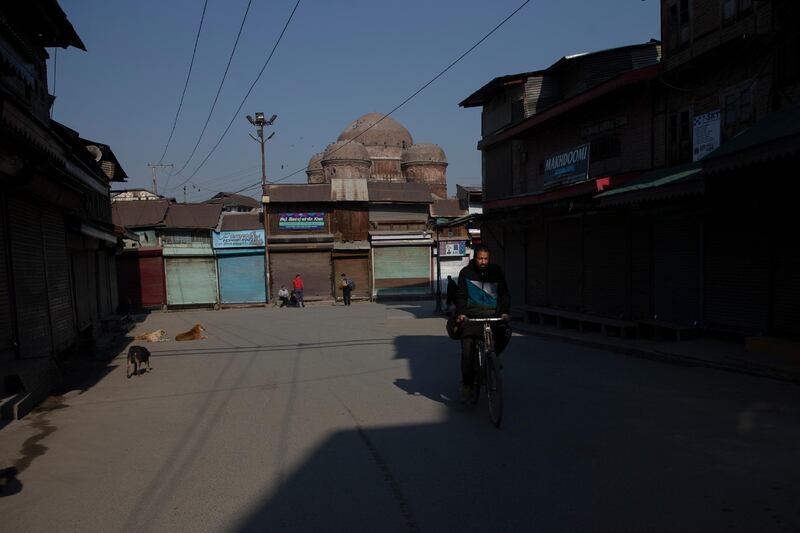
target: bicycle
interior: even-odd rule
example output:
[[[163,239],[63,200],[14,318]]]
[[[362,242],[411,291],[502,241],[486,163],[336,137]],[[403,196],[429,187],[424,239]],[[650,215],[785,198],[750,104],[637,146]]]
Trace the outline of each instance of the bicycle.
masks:
[[[475,381],[472,388],[472,396],[469,400],[474,406],[479,400],[481,386],[485,389],[488,403],[490,418],[495,427],[499,427],[502,421],[503,409],[501,365],[499,358],[495,351],[494,341],[490,323],[504,322],[504,318],[465,318],[464,322],[483,323],[483,337],[476,340],[472,358],[476,358],[475,371]]]

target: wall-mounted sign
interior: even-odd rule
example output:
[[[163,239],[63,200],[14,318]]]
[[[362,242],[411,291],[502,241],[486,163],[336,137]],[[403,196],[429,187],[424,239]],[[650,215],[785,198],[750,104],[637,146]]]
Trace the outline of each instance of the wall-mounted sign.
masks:
[[[278,224],[280,229],[295,230],[306,230],[325,229],[325,223],[324,212],[313,212],[311,213],[283,213],[279,214],[279,219]]]
[[[589,144],[584,144],[571,149],[567,151],[557,153],[546,158],[544,162],[544,186],[547,187],[570,184],[588,179],[589,153]]]
[[[213,232],[213,248],[239,248],[264,247],[264,229],[246,230],[233,231]]]
[[[693,161],[698,161],[720,146],[720,109],[693,117]]]
[[[438,246],[438,252],[440,257],[445,257],[462,256],[466,255],[466,241],[439,241]]]

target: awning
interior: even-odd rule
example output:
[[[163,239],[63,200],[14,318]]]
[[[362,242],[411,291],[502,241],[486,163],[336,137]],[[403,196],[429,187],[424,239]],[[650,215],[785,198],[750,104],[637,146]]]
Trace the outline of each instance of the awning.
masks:
[[[80,231],[82,234],[114,245],[118,243],[117,235],[104,229],[98,228],[94,226],[90,225],[85,222],[81,222]]]
[[[702,194],[704,190],[703,170],[698,162],[690,164],[659,169],[643,173],[639,178],[621,187],[605,191],[595,196],[604,205],[613,205],[643,201],[649,201],[693,194]]]

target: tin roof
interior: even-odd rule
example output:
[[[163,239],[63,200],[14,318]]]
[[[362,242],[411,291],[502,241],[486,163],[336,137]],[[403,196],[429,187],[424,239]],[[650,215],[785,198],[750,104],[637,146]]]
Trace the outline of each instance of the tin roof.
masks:
[[[165,221],[165,227],[173,229],[214,229],[218,225],[223,206],[220,204],[213,204],[202,203],[198,204],[170,204]]]
[[[430,206],[430,213],[432,217],[451,218],[459,217],[468,214],[468,210],[461,208],[460,201],[459,199],[436,199]]]
[[[374,202],[420,203],[432,203],[433,199],[429,188],[426,184],[418,183],[378,182],[368,182],[369,201]]]
[[[86,48],[62,9],[57,0],[39,0],[34,2],[3,2],[4,18],[9,19],[13,26],[23,30],[31,35],[37,36],[37,44],[45,48],[54,47],[66,48],[70,45],[86,52]]]
[[[234,193],[220,192],[205,202],[208,203],[220,203],[226,207],[232,205],[239,205],[256,209],[260,207],[260,202],[252,197]]]
[[[270,185],[268,190],[271,203],[286,203],[295,202],[299,203],[318,202],[331,202],[331,184],[283,184],[281,185]]]
[[[261,213],[257,212],[247,213],[227,212],[223,212],[220,221],[220,231],[235,231],[242,230],[263,229],[263,218]]]
[[[141,228],[158,226],[163,225],[164,221],[169,205],[168,200],[135,200],[127,201],[112,202],[112,220],[115,225],[126,228]]]
[[[331,199],[335,201],[368,202],[370,198],[368,183],[366,179],[333,179],[331,182]]]

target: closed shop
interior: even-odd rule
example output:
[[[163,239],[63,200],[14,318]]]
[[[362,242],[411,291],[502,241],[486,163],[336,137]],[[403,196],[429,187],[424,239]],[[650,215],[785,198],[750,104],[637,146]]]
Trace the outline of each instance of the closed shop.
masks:
[[[566,218],[547,222],[547,244],[548,256],[547,277],[548,281],[547,288],[549,305],[560,308],[575,311],[580,309],[581,301],[582,268],[581,261],[581,224],[579,218]]]
[[[468,265],[469,261],[469,249],[465,240],[447,240],[441,239],[439,242],[438,251],[442,252],[437,265],[437,258],[435,255],[432,267],[434,275],[434,280],[439,275],[439,286],[444,299],[446,296],[447,291],[448,275],[457,282],[461,269]],[[433,289],[436,290],[435,284]]]
[[[165,257],[166,280],[167,286],[167,305],[204,305],[217,303],[217,278],[215,262],[213,256],[203,257],[177,257],[171,256]]]
[[[536,223],[528,229],[527,236],[527,257],[526,266],[527,270],[526,277],[527,282],[526,287],[526,302],[530,305],[534,305],[543,306],[547,304],[547,250],[546,235],[544,227],[542,223]]]
[[[642,320],[651,319],[653,315],[651,303],[652,272],[651,261],[652,257],[651,246],[652,239],[651,234],[652,229],[649,220],[638,218],[631,222],[631,306],[632,318]]]
[[[271,283],[274,293],[284,284],[291,292],[292,282],[296,274],[300,274],[304,284],[304,299],[309,301],[333,298],[333,276],[331,262],[331,243],[327,243],[324,250],[309,248],[276,249],[276,247],[270,246],[270,261]]]
[[[239,228],[252,217],[254,226],[259,223],[257,215],[253,217],[246,215],[237,215],[233,216],[223,216],[222,231],[213,233],[213,246],[217,261],[219,276],[220,301],[224,304],[263,303],[267,302],[264,255],[264,230],[255,228],[224,231],[231,221],[237,220]]]
[[[342,300],[342,292],[340,287],[341,279],[342,272],[355,283],[355,288],[351,294],[351,298],[365,299],[369,299],[371,294],[370,289],[369,249],[358,251],[347,251],[334,249],[333,255],[334,275],[334,280],[336,284],[336,300]]]
[[[775,255],[775,272],[774,276],[772,314],[773,318],[773,332],[780,335],[785,335],[796,338],[800,337],[800,247],[788,240],[782,240],[776,244]]]
[[[119,293],[119,299],[123,305],[136,309],[158,309],[166,304],[164,265],[161,248],[155,248],[127,250],[117,259],[117,269]]]
[[[621,218],[604,215],[598,215],[584,218],[584,247],[583,308],[585,312],[611,317],[620,318],[627,316],[628,287],[627,244],[627,227]]]
[[[708,220],[706,236],[705,299],[706,326],[711,329],[730,330],[754,333],[767,331],[769,310],[769,284],[770,256],[768,239],[764,239],[764,230],[760,227],[761,219],[742,210],[735,214],[714,216]]]
[[[264,253],[263,249],[228,249],[226,250],[216,250],[219,273],[220,299],[222,304],[252,303],[265,303],[267,299],[265,285]]]
[[[654,297],[654,317],[659,320],[688,325],[702,325],[702,288],[703,284],[702,269],[702,224],[698,218],[687,214],[679,217],[658,219],[654,221],[653,233]]]
[[[505,245],[504,264],[505,275],[507,283],[510,288],[510,297],[512,305],[518,305],[525,304],[526,290],[519,290],[526,286],[526,240],[524,228],[516,226],[507,226],[505,230],[504,241]]]
[[[42,228],[44,240],[47,277],[48,297],[50,308],[50,318],[54,349],[59,352],[67,348],[73,343],[76,333],[76,327],[72,299],[70,276],[70,263],[66,245],[66,238],[63,215],[54,209],[44,209],[42,219]]]
[[[19,352],[20,358],[29,358],[46,357],[51,351],[52,346],[46,277],[47,275],[44,256],[40,209],[34,205],[19,199],[14,199],[9,204],[9,228],[16,304]]]
[[[374,285],[373,294],[375,298],[390,297],[415,297],[431,295],[431,274],[430,269],[431,259],[431,248],[430,243],[422,246],[408,245],[399,246],[381,243],[380,246],[373,240],[373,255]]]
[[[5,197],[0,198],[0,355],[13,349],[14,334],[12,298],[11,287],[12,286],[8,264],[8,236]]]

